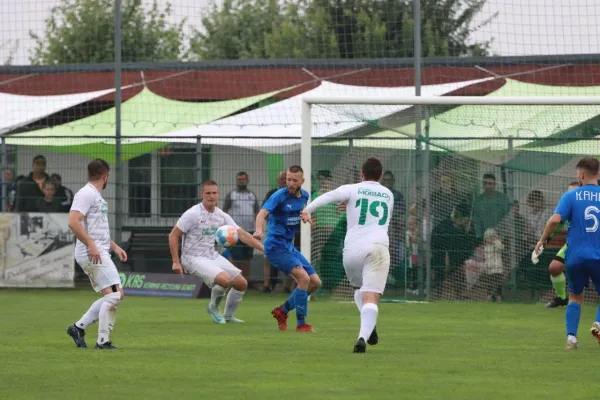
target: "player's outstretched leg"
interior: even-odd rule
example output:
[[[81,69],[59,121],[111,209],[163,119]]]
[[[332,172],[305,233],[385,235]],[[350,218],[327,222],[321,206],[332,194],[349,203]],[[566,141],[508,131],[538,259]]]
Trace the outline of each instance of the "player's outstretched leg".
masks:
[[[72,338],[78,348],[87,348],[87,345],[85,341],[85,330],[99,319],[99,314],[101,306],[104,300],[102,297],[94,302],[80,320],[69,326],[67,330],[67,334]]]
[[[313,269],[310,276],[305,267],[295,266],[290,273],[295,279],[297,283],[297,287],[292,293],[285,303],[278,307],[272,310],[272,315],[278,322],[279,329],[282,331],[287,331],[287,320],[289,311],[296,309],[297,323],[296,332],[316,332],[306,321],[306,317],[308,313],[308,297],[310,287],[320,286],[320,280]]]
[[[240,319],[235,318],[234,315],[238,308],[242,300],[243,296],[247,289],[248,284],[245,278],[240,274],[234,278],[231,282],[231,288],[227,296],[224,315],[224,319],[226,323],[244,323],[244,321]]]
[[[558,256],[551,263],[549,267],[550,277],[551,281],[556,293],[556,297],[546,304],[546,308],[555,308],[568,305],[568,302],[566,290],[566,280],[564,272],[564,263],[563,259]]]
[[[573,350],[578,348],[577,332],[580,320],[581,312],[581,306],[583,299],[583,294],[579,294],[569,293],[569,302],[566,308],[565,317],[565,324],[567,336],[567,343],[565,347],[566,350]]]
[[[116,317],[116,313],[123,296],[120,288],[111,290],[118,290],[116,291],[110,292],[111,288],[107,290],[103,291],[103,295],[106,291],[108,293],[104,295],[102,304],[100,308],[99,316],[98,339],[95,347],[98,349],[109,350],[117,350],[110,340],[110,333],[114,328]]]

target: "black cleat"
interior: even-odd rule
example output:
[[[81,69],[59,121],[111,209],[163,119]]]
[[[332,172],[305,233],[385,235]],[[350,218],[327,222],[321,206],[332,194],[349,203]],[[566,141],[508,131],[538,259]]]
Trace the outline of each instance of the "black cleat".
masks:
[[[106,342],[101,345],[100,344],[96,344],[95,348],[103,350],[117,350],[117,349],[115,346],[114,347],[110,341],[108,342]]]
[[[87,348],[87,345],[84,339],[85,334],[85,330],[82,329],[73,324],[69,326],[67,330],[67,334],[72,337],[73,340],[78,348]]]
[[[378,336],[377,331],[375,326],[367,342],[370,345],[376,345],[378,342]]]
[[[549,302],[544,306],[547,308],[555,308],[568,305],[568,299],[563,299],[559,297],[555,297],[554,299]]]
[[[364,339],[363,338],[359,338],[355,344],[353,352],[356,353],[365,353],[366,349],[366,344]]]

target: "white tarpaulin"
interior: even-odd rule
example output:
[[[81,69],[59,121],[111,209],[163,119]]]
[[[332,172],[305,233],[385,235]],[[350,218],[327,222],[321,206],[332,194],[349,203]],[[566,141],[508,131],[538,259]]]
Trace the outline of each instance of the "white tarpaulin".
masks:
[[[0,93],[0,134],[3,134],[63,110],[105,95],[115,91],[114,87],[113,89],[82,93],[64,95],[42,96],[14,95],[14,94]]]
[[[202,125],[172,132],[158,136],[154,139],[134,139],[128,143],[143,141],[188,142],[195,142],[197,137],[202,137],[202,143],[241,147],[269,149],[272,153],[274,147],[286,147],[299,144],[301,135],[301,114],[302,98],[307,95],[316,96],[344,96],[353,97],[366,96],[406,97],[414,95],[414,87],[375,87],[344,85],[323,81],[317,88],[274,104]],[[336,136],[365,125],[367,121],[374,121],[411,107],[411,104],[388,105],[374,105],[353,104],[349,105],[331,105],[323,106],[315,105],[312,109],[313,138]],[[494,78],[422,86],[422,96],[440,96],[468,86],[489,80]],[[240,137],[248,137],[253,139],[240,139]]]

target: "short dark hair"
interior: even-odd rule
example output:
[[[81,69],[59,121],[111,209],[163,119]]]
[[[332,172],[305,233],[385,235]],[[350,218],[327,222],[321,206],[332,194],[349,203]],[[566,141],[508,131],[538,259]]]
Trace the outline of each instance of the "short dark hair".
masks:
[[[92,181],[100,179],[105,173],[109,173],[110,169],[109,164],[105,160],[97,158],[89,162],[87,167],[88,171],[88,180]]]
[[[298,165],[292,165],[288,167],[287,171],[288,171],[292,173],[304,173],[303,169]]]
[[[42,161],[46,162],[46,160],[45,156],[41,155],[37,155],[33,158],[32,163],[32,164],[37,162],[38,161]]]
[[[62,177],[57,173],[52,173],[54,174],[51,174],[50,178],[53,179],[62,181]]]
[[[378,181],[382,176],[383,167],[381,162],[378,158],[374,157],[370,157],[362,164],[362,172],[366,180],[374,181]]]
[[[216,181],[211,179],[206,179],[208,180],[204,180],[201,185],[201,191],[203,191],[206,186],[217,186],[218,188],[218,185]]]
[[[394,177],[394,175],[392,171],[390,170],[386,170],[383,174],[384,176],[387,175]]]
[[[577,186],[579,187],[580,185],[578,181],[573,181],[571,182],[570,182],[568,186],[570,187],[571,186]]]
[[[318,178],[331,178],[331,172],[328,170],[319,170],[317,174]]]
[[[50,178],[51,179],[45,179],[42,184],[42,188],[44,188],[48,185],[52,185],[56,186],[56,181],[54,179]]]
[[[471,208],[469,204],[467,203],[462,202],[455,207],[453,215],[455,219],[456,218],[470,217],[471,212]]]
[[[487,173],[483,175],[483,180],[487,179],[490,180],[494,181],[495,183],[496,179],[496,178],[494,174],[490,173]]]
[[[596,176],[600,169],[600,162],[594,157],[584,157],[577,163],[576,168],[584,170],[588,177]]]
[[[240,171],[235,175],[238,176],[248,176],[248,174],[244,171]]]

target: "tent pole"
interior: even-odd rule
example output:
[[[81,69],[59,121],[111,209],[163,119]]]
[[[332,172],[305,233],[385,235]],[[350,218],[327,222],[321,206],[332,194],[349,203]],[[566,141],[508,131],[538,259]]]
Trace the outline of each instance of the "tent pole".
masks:
[[[121,128],[122,79],[121,72],[122,67],[121,50],[121,43],[122,37],[121,32],[122,12],[122,0],[115,0],[114,12],[115,34],[114,42],[115,42],[115,56],[114,68],[115,90],[115,168],[116,175],[115,190],[115,242],[120,243],[122,240],[122,199],[123,198],[122,177]]]
[[[1,191],[2,197],[2,203],[1,207],[3,212],[8,212],[7,208],[8,200],[7,195],[8,195],[7,191],[6,172],[8,168],[8,154],[6,142],[6,137],[3,133],[1,140],[1,147],[2,145],[1,154],[1,162],[2,178],[1,176],[2,187]]]

